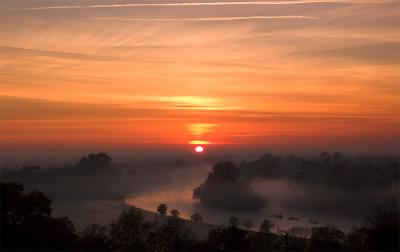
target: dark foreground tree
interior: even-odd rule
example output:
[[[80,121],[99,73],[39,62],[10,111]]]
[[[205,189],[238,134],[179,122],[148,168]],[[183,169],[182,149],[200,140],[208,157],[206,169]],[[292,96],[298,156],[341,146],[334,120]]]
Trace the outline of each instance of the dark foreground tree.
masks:
[[[108,234],[108,232],[107,227],[96,224],[89,226],[85,228],[81,234],[81,248],[84,250],[89,251],[87,250],[96,251],[107,251],[111,249],[111,240]]]
[[[333,226],[329,225],[328,226],[320,227],[316,227],[312,228],[312,232],[310,242],[310,250],[319,251],[338,251],[343,249],[343,248],[345,237],[344,233],[340,230]]]
[[[368,227],[370,235],[370,249],[375,250],[388,250],[399,251],[399,240],[400,234],[399,230],[400,225],[399,210],[395,209],[392,211],[379,211],[373,215],[369,219],[369,223]]]
[[[200,250],[199,241],[196,242],[192,236],[190,228],[186,225],[184,220],[173,214],[173,215],[166,218],[161,225],[157,226],[153,226],[153,231],[149,235],[147,239],[147,250],[156,251],[177,251]]]
[[[112,222],[110,231],[112,248],[116,250],[145,250],[145,243],[146,235],[149,229],[149,224],[145,220],[142,212],[138,209],[134,207],[130,207],[130,208],[122,212],[120,216],[117,221]]]
[[[0,246],[1,250],[69,250],[76,249],[78,244],[78,238],[75,232],[73,223],[66,217],[60,218],[53,218],[51,215],[52,210],[51,205],[51,200],[41,192],[33,191],[29,194],[25,194],[23,185],[15,183],[0,183],[1,199],[1,209],[0,213],[1,223],[1,241]]]
[[[232,226],[225,229],[221,229],[219,228],[210,230],[207,238],[205,244],[205,249],[208,250],[216,251],[220,250],[225,251],[247,251],[251,249],[251,242],[247,238],[248,232],[244,230],[240,229],[239,230],[236,226]]]
[[[348,234],[346,242],[346,249],[350,250],[367,251],[365,250],[380,251],[399,251],[400,223],[399,214],[398,210],[394,209],[387,211],[378,211],[368,218],[366,226],[359,228],[355,228]]]

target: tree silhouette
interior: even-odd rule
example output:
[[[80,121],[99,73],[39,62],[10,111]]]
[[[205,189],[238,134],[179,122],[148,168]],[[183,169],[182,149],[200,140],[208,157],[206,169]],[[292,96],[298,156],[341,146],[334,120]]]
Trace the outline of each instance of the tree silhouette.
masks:
[[[206,250],[215,251],[220,251],[224,250],[223,237],[223,233],[222,229],[218,228],[216,229],[211,229],[208,233],[208,234],[207,238],[205,242],[205,246]]]
[[[270,233],[272,228],[273,228],[274,225],[273,222],[272,222],[267,219],[266,219],[261,223],[260,228],[260,232],[266,233]]]
[[[201,204],[207,207],[219,209],[236,213],[248,211],[256,211],[265,207],[267,203],[266,199],[262,196],[256,193],[250,186],[249,181],[240,179],[239,169],[231,162],[221,162],[214,165],[212,172],[209,173],[205,182],[193,190],[193,199],[199,199]]]
[[[25,194],[23,185],[15,183],[0,183],[1,199],[0,205],[1,231],[1,241],[0,246],[1,250],[71,250],[76,248],[78,242],[73,223],[67,217],[57,218],[51,217],[52,208],[51,207],[51,201],[47,196],[42,193],[37,191],[33,191],[29,194]]]
[[[81,238],[81,247],[85,250],[103,251],[107,251],[111,249],[111,241],[107,231],[107,227],[103,226],[96,224],[95,224],[87,227],[82,231]]]
[[[167,205],[164,203],[160,204],[157,208],[157,212],[161,215],[166,215],[167,213]]]
[[[199,213],[195,213],[191,215],[191,220],[199,222],[203,222],[203,218],[201,214]]]
[[[325,251],[334,250],[332,251],[337,251],[342,249],[343,248],[345,236],[343,232],[335,227],[330,225],[322,227],[313,227],[312,229],[312,233],[310,241],[310,250]]]
[[[259,242],[260,246],[263,250],[267,251],[270,249],[271,245],[272,237],[271,230],[274,225],[272,222],[267,219],[266,219],[261,223],[260,228],[260,232],[258,236],[259,238]]]
[[[368,244],[368,248],[379,251],[382,250],[388,250],[399,251],[399,246],[400,226],[399,209],[394,207],[393,205],[394,209],[380,209],[367,218],[368,223],[366,227],[369,235]]]
[[[230,227],[237,227],[240,223],[240,221],[238,217],[234,216],[232,216],[231,218],[230,216],[228,223]]]
[[[247,230],[250,230],[253,226],[254,228],[254,222],[251,220],[250,219],[246,219],[243,223],[244,227],[246,227]]]
[[[231,226],[225,229],[213,229],[209,231],[208,236],[206,242],[206,250],[210,250],[237,251],[245,251],[250,249],[251,247],[250,241],[247,238],[248,231],[243,230],[239,229],[235,226]]]
[[[185,251],[195,247],[194,243],[194,239],[192,238],[192,234],[189,228],[185,225],[185,221],[178,217],[179,213],[175,208],[171,212],[172,216],[168,217],[161,226],[156,228],[154,231],[149,234],[147,241],[147,245],[149,250],[156,251],[172,251],[181,250]]]
[[[370,242],[370,231],[367,227],[363,227],[361,228],[353,228],[349,233],[347,236],[346,241],[346,249],[350,251],[364,251],[369,249],[371,245]],[[395,251],[397,250],[392,250]]]
[[[308,241],[310,240],[311,234],[311,229],[302,227],[292,227],[284,233],[286,240],[287,238],[287,243],[286,247],[288,250],[295,251],[299,251],[307,247]]]
[[[213,172],[209,174],[207,181],[211,181],[215,181],[213,180],[224,182],[234,182],[239,179],[239,172],[235,165],[231,162],[229,161],[227,162],[221,162],[216,164],[213,168]]]
[[[149,228],[149,223],[145,222],[144,217],[141,211],[131,206],[130,208],[122,212],[118,219],[111,224],[111,229],[110,231],[113,249],[122,250],[145,250],[145,239],[146,233]]]
[[[90,154],[86,157],[82,157],[79,162],[78,167],[80,172],[83,173],[106,172],[110,172],[112,167],[112,158],[106,153],[101,152],[97,154]]]
[[[171,212],[171,216],[175,218],[178,218],[180,214],[180,212],[176,209],[172,209]]]

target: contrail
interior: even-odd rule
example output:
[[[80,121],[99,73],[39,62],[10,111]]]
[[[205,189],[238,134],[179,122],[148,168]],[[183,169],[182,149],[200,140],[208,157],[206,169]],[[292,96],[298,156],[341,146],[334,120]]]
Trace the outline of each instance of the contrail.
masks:
[[[181,7],[190,6],[214,6],[237,5],[282,5],[301,4],[324,3],[351,3],[355,4],[374,3],[386,3],[392,1],[384,0],[299,0],[297,1],[290,0],[286,1],[242,1],[234,2],[236,1],[224,2],[193,2],[171,3],[143,3],[121,4],[111,4],[107,5],[103,4],[95,5],[81,5],[59,6],[49,6],[39,7],[25,8],[22,10],[40,10],[63,9],[74,9],[97,8],[110,8],[133,7],[164,7],[183,6]]]
[[[215,17],[193,18],[123,18],[111,17],[95,18],[92,19],[96,20],[104,20],[125,21],[151,21],[170,22],[174,22],[197,21],[222,21],[245,20],[268,19],[315,19],[314,17],[306,16],[242,16],[238,17]]]

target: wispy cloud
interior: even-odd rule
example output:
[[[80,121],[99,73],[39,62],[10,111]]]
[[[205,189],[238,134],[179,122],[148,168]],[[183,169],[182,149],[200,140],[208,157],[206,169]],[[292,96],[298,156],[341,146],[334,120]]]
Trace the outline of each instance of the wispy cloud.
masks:
[[[118,4],[107,4],[85,5],[49,6],[26,8],[23,10],[40,10],[63,9],[73,9],[96,8],[110,8],[133,7],[179,7],[202,6],[215,6],[238,5],[285,5],[302,4],[325,3],[345,3],[354,4],[377,3],[387,3],[393,0],[384,0],[303,0],[293,1],[287,0],[289,1],[232,1],[222,2],[192,2],[170,3],[140,3]]]
[[[192,124],[188,124],[187,127],[190,133],[195,136],[198,137],[202,137],[203,135],[213,131],[218,125],[219,124],[211,123],[190,123]]]
[[[123,58],[110,56],[94,55],[69,52],[58,51],[42,50],[15,47],[5,46],[0,45],[0,51],[3,55],[7,54],[18,55],[42,56],[47,57],[58,58],[73,59],[93,61],[119,61],[124,60]]]
[[[285,16],[247,16],[225,17],[211,17],[189,18],[122,18],[112,17],[92,18],[95,20],[102,20],[125,21],[149,21],[170,22],[174,22],[197,21],[226,21],[245,20],[249,20],[272,19],[315,19],[315,17],[307,16],[303,16],[287,15]]]
[[[342,58],[360,61],[364,63],[385,64],[393,64],[397,65],[400,61],[400,44],[396,41],[391,41],[393,42],[388,42],[369,44],[358,46],[320,50],[313,50],[304,52],[300,52],[293,54],[296,55],[314,57]]]

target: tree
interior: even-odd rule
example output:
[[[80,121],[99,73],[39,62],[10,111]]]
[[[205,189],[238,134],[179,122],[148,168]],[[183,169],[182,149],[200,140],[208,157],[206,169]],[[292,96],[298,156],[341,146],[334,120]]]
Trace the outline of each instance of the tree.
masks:
[[[216,251],[214,250],[233,251],[244,251],[249,250],[251,246],[247,237],[248,232],[244,230],[239,229],[235,226],[231,226],[225,229],[213,229],[209,231],[207,239],[205,245],[207,250],[211,250]]]
[[[342,249],[343,248],[345,236],[343,232],[335,227],[330,225],[322,227],[313,227],[312,229],[312,233],[310,241],[310,250],[325,251],[331,250],[337,251]]]
[[[111,171],[112,165],[112,158],[106,153],[101,152],[97,154],[90,154],[86,157],[82,157],[78,165],[79,171],[83,173],[105,172],[107,172]]]
[[[154,231],[149,234],[147,241],[147,250],[158,251],[176,251],[181,250],[185,251],[193,248],[194,242],[191,231],[185,224],[184,220],[178,218],[179,212],[175,209],[171,211],[172,216],[168,217],[161,226],[154,229]]]
[[[254,226],[254,222],[252,220],[248,219],[246,219],[243,223],[243,225],[247,228],[245,229],[249,230]]]
[[[106,251],[110,249],[111,241],[107,233],[107,228],[103,226],[96,224],[87,227],[82,231],[81,238],[81,245],[84,250]]]
[[[240,221],[238,217],[234,216],[233,216],[229,218],[229,226],[233,227],[237,227],[240,223]]]
[[[369,248],[378,251],[382,250],[386,250],[399,251],[399,242],[398,238],[400,235],[400,226],[399,209],[394,206],[390,206],[395,208],[393,209],[380,209],[367,219],[368,221],[368,226],[367,226],[369,233]]]
[[[238,180],[240,176],[239,175],[239,171],[235,165],[232,162],[228,161],[226,162],[221,162],[216,164],[213,168],[213,172],[209,174],[207,180],[212,181],[214,180],[222,182],[234,182]]]
[[[203,222],[203,218],[201,214],[199,213],[195,213],[191,215],[191,220],[199,222]]]
[[[0,183],[1,199],[0,205],[1,231],[1,235],[0,250],[71,250],[76,248],[77,240],[73,223],[67,217],[57,218],[51,216],[52,211],[51,204],[51,200],[44,194],[37,191],[33,191],[25,195],[23,185],[15,183]]]
[[[139,209],[132,207],[122,212],[117,221],[112,222],[110,231],[113,249],[120,250],[145,250],[145,237],[148,230],[150,226],[149,223],[145,222],[144,217],[142,213]]]
[[[286,232],[292,237],[293,237],[306,240],[310,238],[311,236],[311,232],[310,228],[300,227],[292,227]]]
[[[269,250],[272,238],[271,230],[274,225],[272,222],[267,219],[266,219],[261,223],[260,227],[260,231],[259,236],[260,244],[263,250],[267,251]]]
[[[292,227],[286,232],[285,233],[287,240],[286,250],[287,249],[293,251],[300,251],[305,249],[310,238],[311,234],[311,230],[310,228],[298,227]]]
[[[398,209],[395,208],[398,206],[389,206],[389,209],[383,209],[380,207],[371,215],[366,220],[367,222],[365,226],[360,228],[353,228],[347,236],[346,241],[346,250],[361,251],[365,250],[374,251],[399,251],[399,242],[398,238],[400,235],[400,221]]]
[[[213,229],[209,230],[207,238],[205,241],[205,249],[211,251],[221,251],[224,249],[223,238],[223,230],[219,228],[215,228],[217,229]]]
[[[227,211],[231,211],[237,213],[249,211],[255,211],[260,210],[267,205],[267,200],[261,195],[255,192],[251,187],[249,181],[240,178],[239,169],[231,162],[221,162],[214,165],[212,172],[209,173],[205,182],[193,190],[193,199],[199,199],[201,204],[207,207]]]
[[[179,217],[180,213],[177,209],[172,209],[171,212],[171,216],[177,218]]]
[[[270,233],[272,228],[273,228],[274,225],[273,222],[272,222],[267,219],[265,219],[260,226],[260,232],[266,233]]]
[[[370,245],[370,230],[365,227],[361,227],[363,228],[353,228],[349,233],[346,238],[346,250],[353,251],[359,251],[368,250],[368,249]]]
[[[163,203],[161,204],[157,207],[157,212],[161,215],[166,215],[167,211],[167,205]]]

